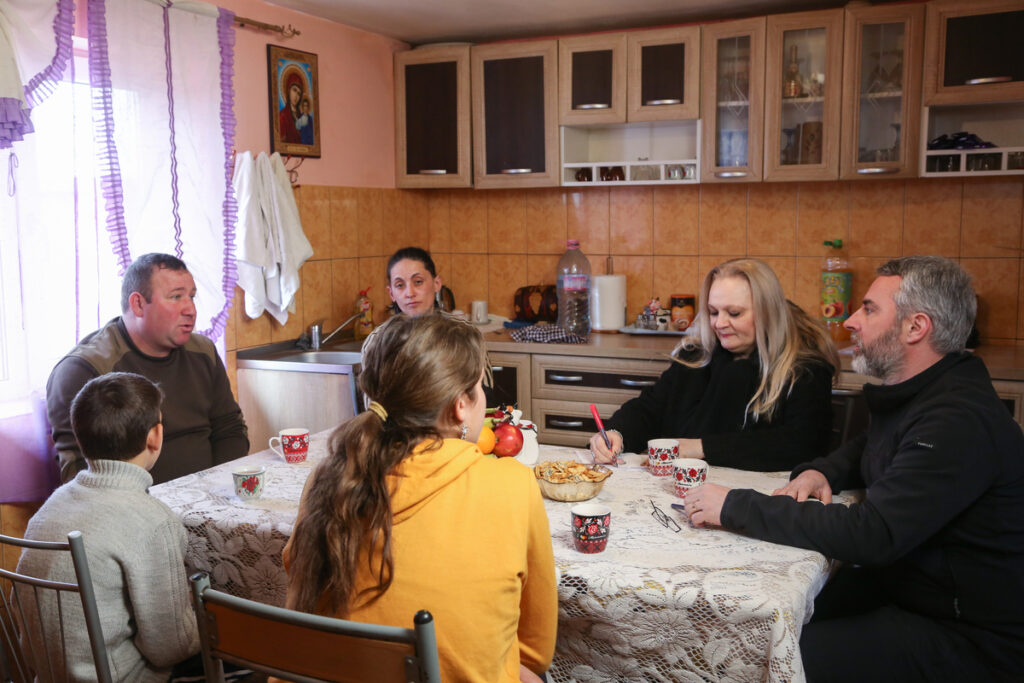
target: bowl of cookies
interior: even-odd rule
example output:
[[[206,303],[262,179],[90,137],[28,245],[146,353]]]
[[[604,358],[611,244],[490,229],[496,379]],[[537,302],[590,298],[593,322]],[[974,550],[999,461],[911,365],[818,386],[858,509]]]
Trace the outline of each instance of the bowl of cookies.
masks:
[[[613,472],[603,465],[594,465],[571,461],[544,461],[534,466],[533,470],[543,495],[552,500],[564,502],[579,502],[595,497],[602,489],[605,481]]]

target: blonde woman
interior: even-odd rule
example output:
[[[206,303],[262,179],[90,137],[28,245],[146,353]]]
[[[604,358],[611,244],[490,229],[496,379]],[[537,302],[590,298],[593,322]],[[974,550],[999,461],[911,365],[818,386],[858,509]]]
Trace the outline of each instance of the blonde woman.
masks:
[[[786,298],[776,275],[766,263],[753,258],[730,260],[712,269],[703,280],[694,331],[673,351],[674,364],[638,397],[627,402],[606,422],[611,450],[597,434],[589,443],[598,462],[610,462],[620,451],[646,452],[646,441],[653,438],[678,438],[681,457],[706,459],[710,464],[759,471],[784,471],[827,452],[831,428],[831,387],[840,367],[837,351],[824,328]]]
[[[424,608],[434,615],[443,678],[447,681],[511,682],[536,680],[549,666],[554,649],[557,620],[557,597],[549,524],[533,471],[510,459],[485,459],[475,445],[486,413],[481,383],[485,360],[483,338],[474,326],[435,312],[417,317],[399,314],[378,327],[364,343],[361,387],[373,401],[369,410],[340,425],[330,437],[328,457],[318,465],[307,482],[294,531],[284,552],[289,574],[288,607],[367,622],[410,627],[413,613]]]

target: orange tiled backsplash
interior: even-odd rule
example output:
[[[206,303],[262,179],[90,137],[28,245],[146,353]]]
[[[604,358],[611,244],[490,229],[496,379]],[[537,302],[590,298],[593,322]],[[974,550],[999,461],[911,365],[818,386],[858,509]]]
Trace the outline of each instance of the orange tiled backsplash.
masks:
[[[397,248],[413,244],[428,247],[461,308],[473,299],[487,299],[492,313],[511,316],[513,293],[519,286],[554,282],[555,267],[567,238],[578,238],[596,273],[606,273],[606,257],[613,256],[615,272],[626,274],[630,317],[654,295],[666,302],[672,293],[696,292],[703,273],[720,261],[743,254],[763,258],[776,270],[790,299],[816,315],[819,271],[826,239],[842,238],[854,272],[854,301],[859,301],[878,265],[895,256],[923,253],[956,257],[972,275],[981,299],[978,325],[983,340],[1024,340],[1024,244],[1024,179],[1014,178],[716,185],[566,189],[412,191],[389,189],[302,186],[295,191],[304,227],[315,255],[302,269],[296,314],[282,327],[265,314],[255,321],[245,317],[237,295],[226,340],[229,351],[297,337],[310,323],[323,319],[327,330],[351,314],[359,290],[369,286],[376,317],[382,321],[389,300],[385,288],[385,260]]]

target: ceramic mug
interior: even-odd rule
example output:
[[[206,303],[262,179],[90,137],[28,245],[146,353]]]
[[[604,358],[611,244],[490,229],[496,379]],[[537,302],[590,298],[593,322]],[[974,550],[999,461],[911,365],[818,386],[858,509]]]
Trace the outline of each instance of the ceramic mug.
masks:
[[[708,468],[706,461],[700,459],[678,458],[672,461],[673,482],[675,494],[681,497],[690,489],[705,483],[707,478]]]
[[[249,465],[235,468],[232,472],[234,483],[235,494],[243,501],[258,499],[262,494],[266,483],[269,477],[266,467],[257,465]]]
[[[291,465],[305,461],[308,453],[309,441],[309,430],[304,428],[281,429],[278,436],[271,437],[268,442],[270,449],[282,457]],[[275,439],[278,443],[280,450],[275,447]]]
[[[488,309],[488,302],[484,300],[477,300],[471,302],[471,319],[473,323],[480,324],[485,324],[489,322]]]
[[[673,470],[672,461],[678,458],[679,452],[679,442],[675,439],[654,439],[648,441],[648,464],[650,472],[656,476],[668,476],[672,474]]]
[[[588,554],[599,553],[606,549],[610,527],[610,510],[608,506],[596,503],[583,503],[571,507],[571,523],[574,545],[577,551]]]

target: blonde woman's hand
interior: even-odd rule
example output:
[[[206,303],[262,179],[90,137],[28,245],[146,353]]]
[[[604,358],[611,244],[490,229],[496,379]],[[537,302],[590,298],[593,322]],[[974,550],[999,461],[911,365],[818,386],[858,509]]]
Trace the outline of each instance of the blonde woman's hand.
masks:
[[[606,434],[611,444],[611,448],[608,447],[600,433],[594,434],[590,440],[589,445],[591,453],[593,454],[595,463],[601,463],[605,464],[614,462],[619,453],[621,453],[623,445],[621,434],[613,430],[606,430]]]
[[[772,495],[783,495],[791,497],[801,503],[811,497],[816,498],[823,503],[827,504],[832,502],[832,491],[826,477],[819,471],[813,469],[804,471],[785,486],[774,491]]]
[[[704,456],[701,439],[688,439],[682,438],[677,440],[679,443],[679,458],[705,459]]]

